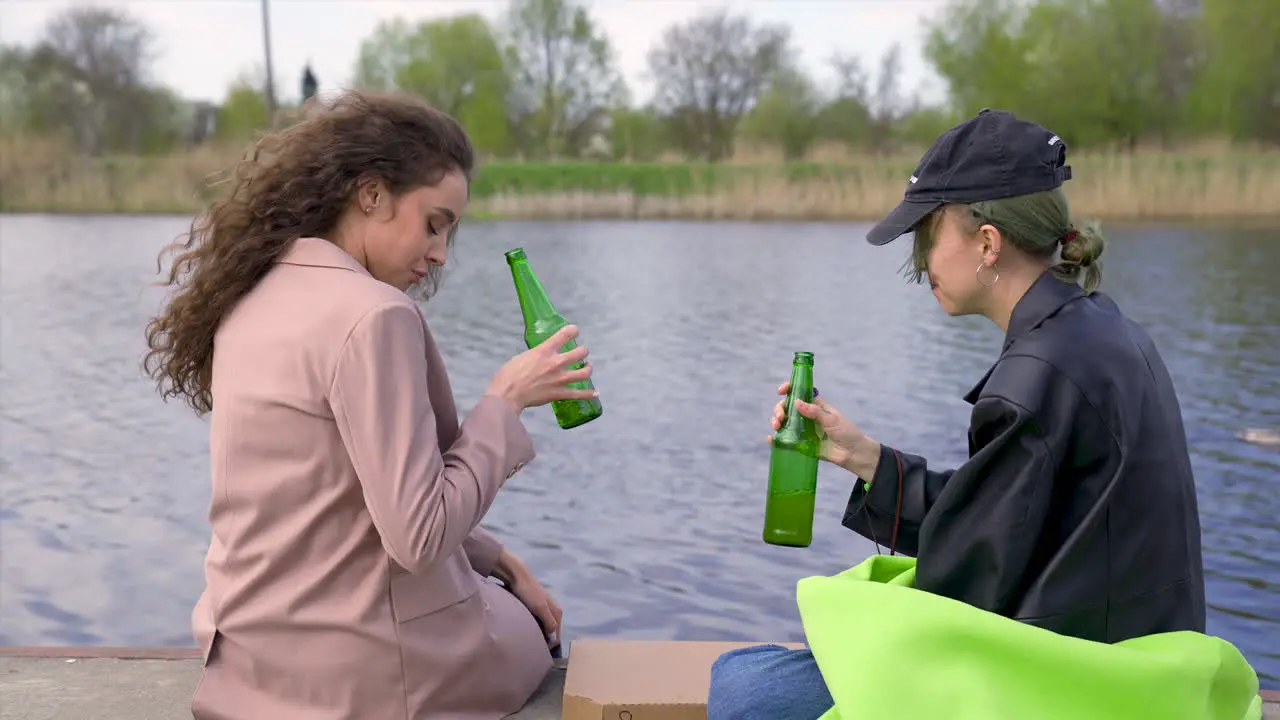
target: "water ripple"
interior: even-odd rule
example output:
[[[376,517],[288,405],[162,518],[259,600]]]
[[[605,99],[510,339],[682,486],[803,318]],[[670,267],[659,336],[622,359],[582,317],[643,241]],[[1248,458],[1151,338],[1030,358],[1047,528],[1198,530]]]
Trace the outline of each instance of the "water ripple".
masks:
[[[521,319],[501,252],[522,245],[564,314],[582,326],[606,409],[601,421],[561,432],[545,410],[525,414],[539,455],[502,493],[485,521],[544,576],[565,607],[569,634],[684,639],[797,640],[803,637],[793,596],[798,578],[843,570],[873,552],[872,545],[838,526],[850,486],[849,476],[823,467],[815,541],[808,551],[771,547],[759,542],[768,414],[795,349],[815,352],[818,387],[871,434],[945,465],[962,461],[968,406],[960,399],[1000,349],[1001,334],[984,320],[946,318],[927,291],[897,279],[906,247],[870,248],[861,239],[866,227],[841,224],[600,223],[473,223],[459,241],[441,296],[424,307],[447,363],[462,412],[474,403],[501,362],[523,349]],[[163,296],[151,283],[156,249],[184,229],[183,219],[0,217],[0,640],[6,643],[190,645],[189,613],[202,585],[208,494],[207,426],[175,404],[163,405],[138,370],[143,324]],[[1242,443],[1234,436],[1241,427],[1280,427],[1280,242],[1261,233],[1151,228],[1115,232],[1106,254],[1106,289],[1156,337],[1180,391],[1200,492],[1212,630],[1239,645],[1271,687],[1280,679],[1280,504],[1280,452]]]

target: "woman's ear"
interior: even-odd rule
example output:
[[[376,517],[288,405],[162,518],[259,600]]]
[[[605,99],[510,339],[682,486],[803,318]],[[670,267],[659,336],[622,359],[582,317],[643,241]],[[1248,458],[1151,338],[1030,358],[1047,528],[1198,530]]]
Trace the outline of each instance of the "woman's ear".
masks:
[[[981,244],[982,253],[984,257],[998,257],[1001,251],[1003,239],[1000,232],[994,225],[988,224],[983,224],[979,229],[978,234]]]
[[[356,200],[361,211],[366,215],[370,215],[386,201],[386,194],[382,189],[382,183],[375,178],[363,179],[358,183],[358,187]]]

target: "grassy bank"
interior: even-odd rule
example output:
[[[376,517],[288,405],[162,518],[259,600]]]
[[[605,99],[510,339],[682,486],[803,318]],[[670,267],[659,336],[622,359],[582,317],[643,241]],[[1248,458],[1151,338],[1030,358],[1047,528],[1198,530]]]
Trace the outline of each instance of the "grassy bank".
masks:
[[[499,218],[644,218],[865,220],[879,217],[897,202],[918,155],[893,157],[853,156],[835,157],[829,153],[822,160],[796,163],[760,161],[710,165],[695,163],[539,163],[487,162],[481,167],[473,187],[473,214]],[[1127,153],[1080,152],[1071,157],[1076,176],[1068,185],[1075,209],[1083,215],[1118,220],[1280,219],[1280,151],[1217,147],[1171,151],[1150,150]],[[0,212],[109,213],[194,213],[219,190],[208,185],[235,162],[237,150],[208,148],[168,156],[86,158],[40,143],[0,142]]]

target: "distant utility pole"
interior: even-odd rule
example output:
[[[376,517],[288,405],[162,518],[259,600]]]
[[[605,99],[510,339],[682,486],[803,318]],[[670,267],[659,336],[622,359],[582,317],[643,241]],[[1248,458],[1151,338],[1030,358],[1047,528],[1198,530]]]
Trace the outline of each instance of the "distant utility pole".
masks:
[[[261,0],[261,7],[265,61],[265,96],[268,113],[268,117],[274,119],[276,108],[276,100],[274,91],[273,68],[272,59],[268,0]]]

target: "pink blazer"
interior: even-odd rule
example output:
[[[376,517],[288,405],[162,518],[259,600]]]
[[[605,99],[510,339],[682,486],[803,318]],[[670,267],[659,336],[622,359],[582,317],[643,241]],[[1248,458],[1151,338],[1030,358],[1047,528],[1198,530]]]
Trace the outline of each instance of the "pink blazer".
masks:
[[[302,238],[233,311],[216,334],[213,369],[211,541],[205,564],[206,587],[193,613],[193,629],[206,662],[192,705],[195,720],[491,720],[516,711],[529,698],[552,665],[535,619],[514,597],[487,579],[503,545],[478,525],[504,483],[534,457],[532,442],[513,408],[501,398],[484,396],[460,425],[443,361],[416,305],[404,293],[376,280],[346,252],[322,239]]]

